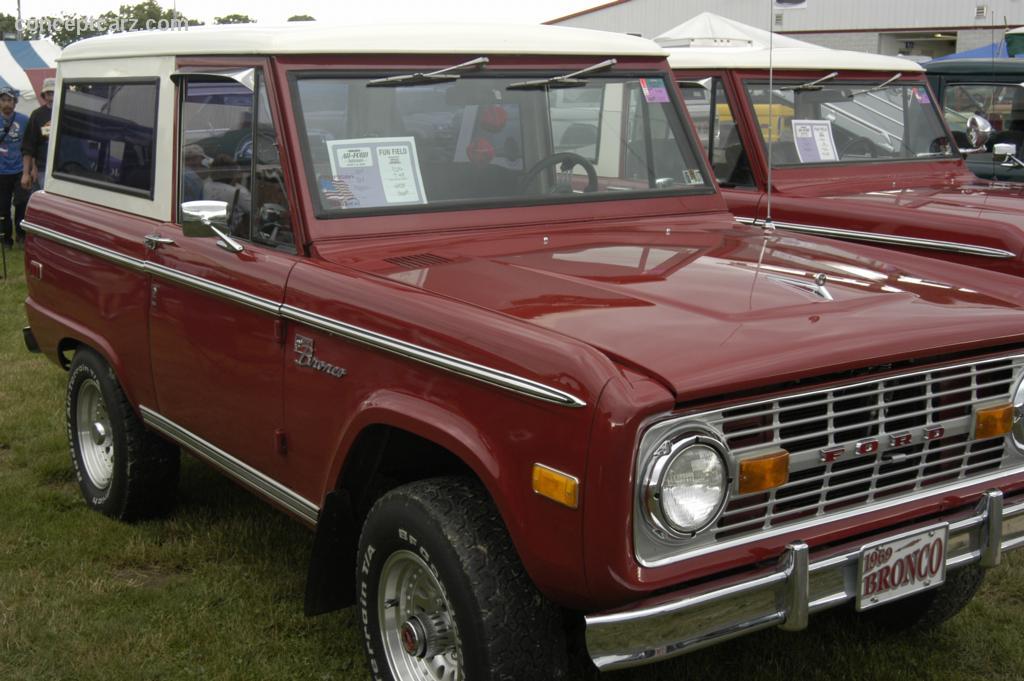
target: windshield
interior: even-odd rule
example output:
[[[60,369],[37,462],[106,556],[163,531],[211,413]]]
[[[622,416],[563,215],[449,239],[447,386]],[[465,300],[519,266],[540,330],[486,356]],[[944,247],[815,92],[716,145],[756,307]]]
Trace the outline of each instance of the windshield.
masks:
[[[455,81],[403,83],[394,79],[337,77],[318,74],[296,77],[295,84],[308,178],[322,218],[357,213],[421,209],[425,206],[478,207],[500,204],[566,202],[712,191],[704,166],[669,95],[669,81],[659,76],[644,78],[589,77],[572,87],[531,83],[552,73],[529,76],[487,77],[465,76]]]
[[[748,82],[745,87],[764,141],[772,145],[772,162],[775,167],[822,163],[869,163],[885,161],[951,157],[953,153],[937,109],[923,84],[893,84],[880,86],[886,79],[881,76],[877,82],[852,82],[831,81],[812,88],[799,88],[800,82],[775,81],[770,104],[768,82]]]

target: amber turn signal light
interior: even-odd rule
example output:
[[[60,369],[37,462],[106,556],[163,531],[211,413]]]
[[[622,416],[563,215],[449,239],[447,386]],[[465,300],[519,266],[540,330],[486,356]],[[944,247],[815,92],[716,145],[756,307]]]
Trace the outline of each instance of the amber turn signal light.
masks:
[[[782,450],[770,454],[744,460],[739,463],[739,493],[744,494],[776,488],[786,483],[788,479],[790,454],[786,451]]]
[[[974,439],[984,439],[1004,436],[1012,430],[1014,409],[1012,405],[1008,404],[981,409],[976,412]]]
[[[534,463],[532,473],[532,484],[534,492],[570,508],[578,508],[578,494],[579,482],[577,478],[538,463]]]

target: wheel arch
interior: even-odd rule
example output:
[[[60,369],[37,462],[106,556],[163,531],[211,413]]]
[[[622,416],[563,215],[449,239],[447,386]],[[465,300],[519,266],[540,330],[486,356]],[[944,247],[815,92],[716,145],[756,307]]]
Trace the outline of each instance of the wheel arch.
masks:
[[[355,603],[354,564],[361,523],[376,500],[390,489],[416,480],[449,475],[472,477],[479,481],[500,511],[503,505],[501,487],[496,483],[500,470],[495,452],[485,437],[467,420],[442,406],[409,394],[385,393],[363,402],[371,405],[356,415],[348,425],[328,474],[309,567],[305,604],[306,615],[322,614]]]

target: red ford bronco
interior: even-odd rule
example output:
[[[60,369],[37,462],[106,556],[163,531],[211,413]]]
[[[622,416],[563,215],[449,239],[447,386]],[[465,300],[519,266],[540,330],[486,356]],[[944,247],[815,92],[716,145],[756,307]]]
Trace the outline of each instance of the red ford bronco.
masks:
[[[1017,279],[895,252],[738,224],[727,211],[685,116],[662,49],[643,39],[552,27],[245,27],[100,37],[67,47],[61,59],[46,191],[33,196],[26,223],[27,345],[68,369],[67,418],[71,454],[87,505],[116,518],[135,519],[168,510],[174,496],[181,447],[315,530],[305,606],[311,615],[355,604],[362,624],[373,679],[560,679],[578,634],[597,669],[650,663],[769,626],[803,629],[811,612],[847,605],[895,626],[929,625],[961,609],[1005,551],[1024,546],[1024,324]]]
[[[823,48],[756,29],[706,12],[657,38],[670,52],[669,59],[729,207],[741,221],[752,222],[768,218],[768,186],[771,181],[771,218],[779,229],[874,244],[1024,277],[1024,185],[994,182],[977,178],[962,160],[960,151],[983,152],[992,126],[981,116],[970,117],[971,138],[976,149],[961,149],[969,138],[961,131],[951,136],[919,65],[906,59]]]

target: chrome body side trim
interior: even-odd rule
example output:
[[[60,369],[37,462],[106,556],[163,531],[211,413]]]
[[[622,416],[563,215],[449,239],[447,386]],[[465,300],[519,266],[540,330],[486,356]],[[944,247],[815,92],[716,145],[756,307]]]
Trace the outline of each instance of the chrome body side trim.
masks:
[[[52,240],[138,272],[148,273],[156,277],[179,284],[264,313],[304,324],[330,334],[380,350],[524,396],[565,407],[578,408],[587,406],[586,402],[572,394],[520,376],[465,360],[327,317],[260,297],[214,282],[147,261],[122,255],[116,252],[23,220],[22,226],[34,235]]]
[[[277,302],[250,294],[228,286],[215,283],[203,278],[181,272],[155,263],[147,262],[144,268],[156,277],[179,284],[242,306],[247,307],[274,316],[279,316],[281,304]]]
[[[785,629],[802,629],[807,613],[818,612],[856,598],[861,547],[908,531],[904,528],[860,540],[857,544],[827,550],[820,556],[808,558],[806,545],[800,542],[788,545],[776,568],[732,578],[729,582],[666,594],[617,611],[586,616],[586,641],[589,654],[597,667],[603,671],[636,666],[669,658],[737,637],[742,634],[777,625]],[[986,546],[987,537],[1002,537],[1000,552],[1024,547],[1024,502],[1001,508],[999,490],[986,491],[975,510],[952,515],[946,552],[946,569],[984,561],[983,555],[996,553]],[[936,522],[930,518],[924,525]]]
[[[526,396],[563,406],[578,408],[586,406],[585,402],[571,394],[534,381],[396,339],[288,305],[283,305],[281,311],[283,318],[301,323],[329,334],[342,337],[358,343],[476,380]]]
[[[882,244],[925,249],[998,259],[1012,259],[1018,256],[1007,250],[961,243],[852,230],[774,221],[777,228],[843,240]],[[749,225],[761,225],[763,221],[751,218],[737,217],[737,222]]]
[[[276,502],[312,525],[316,525],[320,507],[248,465],[147,407],[140,405],[140,411],[144,422],[147,426],[180,444],[251,490]]]
[[[25,231],[40,237],[48,239],[69,247],[89,254],[99,258],[122,266],[137,272],[145,271],[146,267],[145,261],[118,253],[110,249],[94,245],[86,241],[66,235],[51,229],[23,220],[22,227]]]

